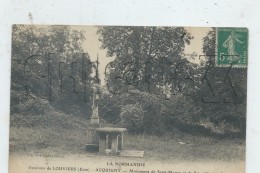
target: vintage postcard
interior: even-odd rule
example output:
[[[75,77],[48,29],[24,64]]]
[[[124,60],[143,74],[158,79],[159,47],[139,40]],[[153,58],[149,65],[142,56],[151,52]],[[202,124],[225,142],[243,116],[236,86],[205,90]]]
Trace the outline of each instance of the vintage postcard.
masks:
[[[81,26],[59,25],[13,25],[12,32],[10,138],[9,173],[68,173],[72,172],[89,173],[222,173],[245,173],[246,110],[247,94],[248,28],[217,27],[133,26]]]

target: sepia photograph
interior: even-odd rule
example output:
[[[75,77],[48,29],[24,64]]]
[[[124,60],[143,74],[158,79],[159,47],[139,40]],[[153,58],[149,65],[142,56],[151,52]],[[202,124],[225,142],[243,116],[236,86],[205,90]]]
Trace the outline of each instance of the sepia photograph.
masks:
[[[91,173],[98,172],[167,173],[245,173],[246,135],[247,81],[248,49],[248,29],[236,27],[196,27],[174,26],[104,26],[70,25],[31,25],[13,24],[12,29],[10,130],[9,139],[9,173],[18,173],[73,172]]]

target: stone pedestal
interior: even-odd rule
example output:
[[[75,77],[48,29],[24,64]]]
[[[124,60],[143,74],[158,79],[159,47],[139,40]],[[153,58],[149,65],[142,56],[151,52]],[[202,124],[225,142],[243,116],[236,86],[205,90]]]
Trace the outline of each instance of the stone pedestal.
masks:
[[[97,116],[92,116],[91,119],[90,123],[92,124],[90,125],[97,125],[98,127],[99,123],[99,117]]]
[[[118,148],[119,150],[123,150],[123,134],[122,134],[118,136]]]
[[[92,152],[98,152],[99,150],[99,137],[96,132],[96,129],[100,126],[97,124],[90,124],[90,125],[87,130],[87,139],[86,150]]]
[[[111,135],[112,140],[111,149],[111,154],[113,155],[117,155],[118,153],[118,135]]]
[[[106,146],[107,142],[106,144],[107,135],[105,134],[100,134],[99,137],[99,153],[101,154],[105,154],[106,153],[107,145]]]

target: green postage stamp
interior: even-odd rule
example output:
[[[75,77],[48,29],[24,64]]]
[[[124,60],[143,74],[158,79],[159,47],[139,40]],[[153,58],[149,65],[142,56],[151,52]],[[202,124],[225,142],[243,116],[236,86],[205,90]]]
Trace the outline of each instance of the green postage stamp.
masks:
[[[218,66],[222,66],[224,67],[232,65],[234,67],[247,67],[248,59],[248,49],[247,51],[248,45],[248,32],[247,28],[217,28],[217,52],[216,65]]]

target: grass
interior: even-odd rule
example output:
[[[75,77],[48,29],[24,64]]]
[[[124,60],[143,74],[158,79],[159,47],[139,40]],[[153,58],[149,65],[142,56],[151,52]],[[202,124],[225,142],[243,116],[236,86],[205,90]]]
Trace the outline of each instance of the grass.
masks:
[[[78,154],[82,152],[86,143],[85,138],[86,134],[82,129],[75,130],[55,129],[37,128],[33,128],[35,129],[21,127],[17,128],[13,126],[10,131],[10,152],[27,153],[37,153],[37,152],[45,154],[54,155],[61,155],[72,154]]]
[[[245,160],[245,146],[243,140],[239,139],[225,139],[221,140],[213,138],[200,136],[194,136],[186,134],[182,134],[179,131],[178,135],[150,136],[152,135],[133,135],[127,134],[124,139],[124,143],[125,149],[134,150],[141,150],[145,151],[144,159],[163,160],[184,160],[188,161],[201,160],[220,160],[224,161],[241,160]],[[66,155],[87,155],[91,156],[94,154],[88,153],[84,149],[87,132],[84,128],[71,130],[58,128],[41,128],[11,127],[10,134],[10,152],[15,153],[29,154],[34,153],[39,153],[47,155],[63,156]]]
[[[89,122],[86,118],[79,116],[69,115],[52,107],[49,102],[39,98],[19,105],[15,107],[19,113],[11,115],[10,140],[10,153],[17,153],[26,154],[37,153],[47,155],[61,156],[70,155],[75,155],[94,156],[99,154],[93,154],[85,152],[85,145],[87,142],[87,129]],[[144,159],[165,160],[183,160],[187,161],[202,160],[219,160],[224,161],[241,160],[245,159],[245,139],[222,139],[205,136],[197,136],[184,133],[176,130],[168,134],[159,136],[147,135],[135,135],[127,134],[124,138],[124,143],[125,149],[132,150],[141,150],[145,152]],[[110,125],[101,120],[101,124],[105,124],[109,127]],[[35,111],[39,112],[36,116]]]
[[[243,140],[239,139],[227,139],[221,140],[213,138],[200,136],[192,136],[184,133],[182,137],[174,136],[167,135],[158,137],[159,136],[142,136],[144,135],[132,136],[130,135],[125,138],[125,144],[126,148],[132,148],[145,151],[145,156],[149,158],[156,159],[164,160],[171,159],[191,161],[198,160],[223,160],[227,161],[238,160],[245,160],[245,146]]]

